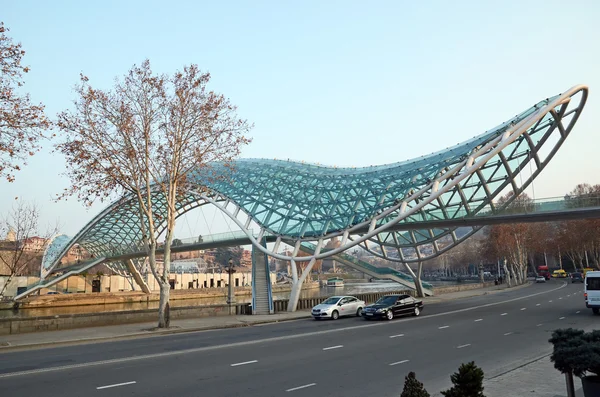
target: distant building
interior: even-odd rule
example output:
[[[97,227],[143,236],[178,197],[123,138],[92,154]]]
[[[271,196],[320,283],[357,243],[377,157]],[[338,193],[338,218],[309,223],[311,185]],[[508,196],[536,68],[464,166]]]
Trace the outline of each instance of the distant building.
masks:
[[[45,247],[46,243],[48,240],[44,238],[36,236],[25,239],[22,243],[23,245],[23,251],[26,252],[42,252]]]

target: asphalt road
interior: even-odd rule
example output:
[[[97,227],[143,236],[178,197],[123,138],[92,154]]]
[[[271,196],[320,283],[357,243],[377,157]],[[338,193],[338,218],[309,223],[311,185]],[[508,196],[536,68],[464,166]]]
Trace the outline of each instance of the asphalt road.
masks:
[[[217,330],[57,348],[0,353],[0,389],[3,395],[16,396],[42,395],[47,396],[243,396],[399,396],[407,371],[414,371],[432,395],[450,386],[449,377],[461,363],[474,360],[490,378],[552,350],[547,341],[552,330],[563,327],[588,328],[600,319],[585,308],[582,284],[570,284],[555,281],[520,289],[479,297],[428,305],[420,318],[408,317],[388,321],[367,322],[357,317],[330,321],[302,320],[237,329]]]

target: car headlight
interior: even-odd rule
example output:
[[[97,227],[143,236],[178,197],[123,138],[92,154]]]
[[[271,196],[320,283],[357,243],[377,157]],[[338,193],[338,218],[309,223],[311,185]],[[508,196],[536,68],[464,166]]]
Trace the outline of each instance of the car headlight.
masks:
[[[388,309],[382,308],[378,309],[377,308],[377,312],[384,312]]]

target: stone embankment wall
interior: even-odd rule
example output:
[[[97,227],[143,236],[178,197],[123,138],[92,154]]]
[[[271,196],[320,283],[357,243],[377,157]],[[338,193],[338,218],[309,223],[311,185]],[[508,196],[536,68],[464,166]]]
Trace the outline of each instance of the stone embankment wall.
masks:
[[[133,323],[153,322],[157,320],[157,309],[148,309],[146,310],[137,310],[113,312],[76,314],[28,318],[18,318],[0,319],[0,335],[79,328],[97,326]],[[228,305],[207,305],[209,306],[172,307],[170,311],[171,319],[195,318],[209,316],[229,315]],[[470,283],[459,285],[435,288],[435,294],[441,294],[482,288],[494,285],[494,283]],[[299,301],[298,310],[310,308],[325,298],[306,298]],[[371,303],[383,295],[389,294],[393,292],[356,294],[359,298]],[[250,304],[236,304],[236,311],[237,315],[251,314]],[[113,299],[149,299],[145,294],[133,297],[130,293],[122,296],[115,296],[111,294]],[[285,311],[287,307],[287,300],[279,300],[274,302],[275,311]],[[392,293],[404,293],[413,295],[413,291],[396,291]],[[184,292],[192,295],[192,290]],[[171,294],[172,298],[180,294]],[[93,304],[99,304],[96,300]],[[71,298],[78,296],[74,294]]]

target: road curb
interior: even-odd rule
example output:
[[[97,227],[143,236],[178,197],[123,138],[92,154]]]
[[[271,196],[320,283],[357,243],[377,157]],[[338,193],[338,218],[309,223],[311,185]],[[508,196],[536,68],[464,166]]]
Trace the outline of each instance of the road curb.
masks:
[[[165,335],[169,335],[208,331],[220,329],[243,328],[258,325],[292,321],[297,320],[304,320],[310,318],[310,314],[307,314],[306,316],[273,320],[267,320],[253,321],[245,323],[207,326],[191,328],[168,329],[164,330],[139,332],[108,337],[88,338],[75,339],[66,341],[36,343],[15,345],[11,345],[9,341],[0,343],[0,353],[16,351],[20,350],[37,349],[58,346],[64,346],[85,344],[92,343],[98,343],[146,338]]]

